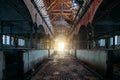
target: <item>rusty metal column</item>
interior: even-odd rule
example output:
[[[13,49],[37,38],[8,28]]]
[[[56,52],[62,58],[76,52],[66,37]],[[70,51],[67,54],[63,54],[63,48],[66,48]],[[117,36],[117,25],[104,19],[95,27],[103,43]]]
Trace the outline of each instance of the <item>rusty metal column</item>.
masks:
[[[0,22],[0,48],[4,47],[3,46],[3,38],[2,40],[3,32],[3,22]]]

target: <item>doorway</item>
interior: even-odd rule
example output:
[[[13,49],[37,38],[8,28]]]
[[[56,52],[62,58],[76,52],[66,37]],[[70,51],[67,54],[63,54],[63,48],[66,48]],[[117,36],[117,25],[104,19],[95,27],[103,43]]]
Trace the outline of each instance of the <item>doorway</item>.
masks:
[[[11,50],[10,51],[6,51],[4,52],[5,62],[5,69],[4,76],[5,80],[23,80],[23,73],[24,75],[23,66],[23,53],[22,55],[23,51]]]

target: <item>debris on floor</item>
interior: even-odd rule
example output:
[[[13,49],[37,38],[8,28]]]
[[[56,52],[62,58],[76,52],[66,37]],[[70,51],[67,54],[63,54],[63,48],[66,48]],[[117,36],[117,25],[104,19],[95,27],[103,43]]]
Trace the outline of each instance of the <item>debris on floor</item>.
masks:
[[[31,80],[101,80],[97,75],[91,72],[87,69],[81,64],[76,60],[78,59],[73,58],[73,57],[66,54],[62,55],[64,54],[60,55],[62,54],[58,54],[54,55],[51,59],[53,59],[47,62],[49,63],[45,64],[45,66],[43,68],[38,71],[34,77],[33,76]]]

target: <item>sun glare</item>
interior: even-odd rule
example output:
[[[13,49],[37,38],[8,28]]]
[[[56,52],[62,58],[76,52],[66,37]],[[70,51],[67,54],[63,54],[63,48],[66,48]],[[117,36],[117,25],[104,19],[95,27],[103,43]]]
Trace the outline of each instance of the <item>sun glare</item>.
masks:
[[[59,42],[58,45],[58,49],[59,51],[63,51],[64,50],[64,46],[65,46],[64,42]]]

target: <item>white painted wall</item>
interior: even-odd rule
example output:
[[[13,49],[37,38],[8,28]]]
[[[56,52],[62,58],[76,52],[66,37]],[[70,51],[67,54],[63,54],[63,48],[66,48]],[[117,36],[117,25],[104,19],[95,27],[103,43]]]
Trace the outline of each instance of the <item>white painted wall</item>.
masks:
[[[23,55],[24,67],[24,73],[28,71],[29,69],[29,59],[28,55],[29,57],[29,52],[25,52]]]
[[[2,80],[3,76],[3,53],[4,52],[0,51],[0,80]]]
[[[70,49],[69,54],[73,56],[75,56],[75,49]]]
[[[31,50],[29,51],[24,53],[23,57],[24,61],[24,73],[33,68],[35,64],[39,63],[40,62],[46,58],[48,57],[48,50]]]
[[[78,56],[76,57],[85,62],[86,62],[91,65],[95,67],[97,71],[98,69],[99,73],[103,74],[103,76],[106,72],[107,64],[106,65],[107,57],[107,52],[106,51],[94,50],[77,50],[76,55]]]
[[[54,54],[54,50],[52,48],[50,51],[50,56]]]

